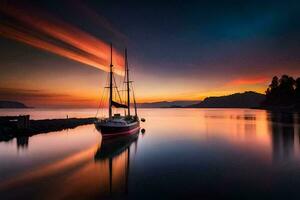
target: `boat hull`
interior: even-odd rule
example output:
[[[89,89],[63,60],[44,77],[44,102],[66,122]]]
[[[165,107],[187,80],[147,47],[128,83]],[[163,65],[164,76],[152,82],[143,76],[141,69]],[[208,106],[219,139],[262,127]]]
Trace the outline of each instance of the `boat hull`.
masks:
[[[110,126],[103,124],[95,124],[96,128],[100,131],[104,139],[105,138],[109,138],[122,136],[129,135],[136,133],[140,128],[139,120],[138,122],[130,124],[127,126]]]

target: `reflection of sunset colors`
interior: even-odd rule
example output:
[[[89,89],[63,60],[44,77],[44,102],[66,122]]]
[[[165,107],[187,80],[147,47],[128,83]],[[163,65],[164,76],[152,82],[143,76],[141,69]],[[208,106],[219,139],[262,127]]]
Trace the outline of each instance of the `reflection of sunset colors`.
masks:
[[[4,6],[0,7],[0,11],[13,18],[22,25],[13,25],[9,23],[0,23],[0,34],[5,37],[16,40],[47,51],[57,54],[75,61],[107,71],[109,68],[110,49],[108,44],[101,40],[71,25],[49,17],[46,19],[41,16],[37,16],[38,12],[34,11],[35,15],[31,15],[29,10],[19,9],[7,4]],[[115,71],[120,74],[122,74],[123,63],[123,56],[114,50],[113,55],[113,63],[115,67]]]
[[[15,139],[9,143],[0,143],[0,158],[5,161],[4,166],[17,165],[21,168],[2,168],[4,179],[0,185],[1,192],[18,191],[23,196],[23,186],[33,187],[40,198],[59,199],[70,199],[81,195],[91,197],[105,197],[111,193],[122,195],[129,185],[129,192],[134,192],[134,183],[141,180],[137,175],[144,174],[154,176],[161,176],[159,171],[152,170],[157,163],[167,166],[170,162],[172,171],[178,169],[191,170],[191,168],[185,168],[187,160],[196,172],[203,163],[213,164],[217,169],[221,169],[222,163],[227,162],[239,172],[245,173],[245,168],[256,167],[256,164],[266,167],[253,174],[263,174],[269,177],[273,173],[272,169],[290,170],[290,167],[299,167],[291,164],[299,163],[300,148],[299,141],[300,128],[297,122],[299,118],[298,114],[291,115],[289,120],[296,123],[287,124],[281,121],[282,116],[262,110],[248,109],[157,109],[141,109],[140,115],[147,118],[147,122],[143,125],[146,130],[145,135],[140,134],[138,141],[128,148],[112,157],[107,157],[97,160],[97,151],[101,152],[102,143],[98,132],[94,130],[94,125],[81,126],[75,129],[64,130],[58,133],[57,132],[30,137],[27,151],[17,151],[17,143]],[[48,111],[40,111],[35,115],[31,113],[34,119],[41,119],[48,115]],[[226,182],[233,175],[230,167],[224,174]],[[68,116],[85,117],[86,113],[79,112]],[[42,187],[35,183],[39,181],[47,182],[47,187]],[[56,112],[58,118],[67,110]],[[187,179],[194,179],[194,173],[190,173]],[[282,165],[282,161],[288,161],[288,165]],[[173,165],[174,161],[178,161],[179,165]],[[92,109],[89,114],[94,114]],[[28,166],[29,160],[32,165]],[[268,180],[263,176],[264,180]]]
[[[201,109],[201,111],[193,110],[181,109],[176,111],[168,110],[160,111],[160,115],[159,117],[155,115],[155,111],[147,110],[147,115],[144,115],[145,117],[155,116],[152,120],[155,125],[156,126],[152,127],[153,131],[163,131],[164,134],[158,136],[161,138],[171,140],[185,140],[209,142],[218,139],[229,143],[241,149],[247,149],[252,151],[261,150],[266,157],[271,154],[270,150],[271,146],[270,130],[269,130],[266,111],[237,110],[223,109],[216,110],[212,109]],[[166,116],[170,115],[174,116],[170,121]],[[184,121],[187,126],[181,126]],[[186,132],[189,134],[181,134]],[[178,130],[175,133],[174,130]],[[254,146],[257,149],[253,149]]]
[[[43,192],[39,191],[42,196],[46,194],[48,199],[58,199],[73,198],[75,194],[76,196],[82,195],[87,196],[96,192],[101,196],[105,197],[109,195],[111,191],[115,192],[123,193],[126,191],[127,185],[127,178],[129,166],[128,160],[130,151],[126,149],[122,152],[111,159],[112,163],[112,179],[110,180],[109,158],[108,158],[94,162],[95,153],[100,146],[99,136],[96,132],[88,137],[86,137],[86,132],[93,126],[84,126],[69,130],[74,134],[68,134],[68,131],[63,131],[63,133],[58,135],[54,134],[45,135],[41,138],[37,137],[30,141],[30,148],[39,151],[39,158],[45,157],[43,153],[50,154],[58,151],[62,152],[62,158],[55,160],[51,160],[50,165],[48,160],[37,169],[29,171],[26,169],[18,176],[12,176],[12,178],[5,181],[0,182],[0,190],[5,190],[13,187],[17,187],[23,184],[29,184],[37,180],[53,175],[58,175],[69,170],[74,170],[67,176],[58,176],[55,180],[55,184]],[[40,149],[46,146],[44,142],[51,146],[54,145],[59,148],[47,148],[46,152]],[[72,140],[71,147],[65,142]],[[17,152],[10,151],[9,156]],[[79,141],[79,147],[77,146]],[[74,144],[76,147],[74,150]]]

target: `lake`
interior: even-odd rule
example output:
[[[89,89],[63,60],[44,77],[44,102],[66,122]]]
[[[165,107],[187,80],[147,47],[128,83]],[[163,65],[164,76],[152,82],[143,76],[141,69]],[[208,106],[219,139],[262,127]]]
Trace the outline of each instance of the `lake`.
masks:
[[[262,110],[242,109],[139,109],[139,115],[147,120],[140,125],[143,130],[135,138],[131,138],[118,144],[103,144],[101,135],[92,124],[58,132],[54,132],[0,142],[0,199],[156,199],[212,199],[219,198],[242,199],[299,199],[300,173],[300,114],[273,113]],[[0,115],[30,114],[35,119],[71,117],[94,117],[97,112],[93,109],[22,109],[20,110],[1,110]]]

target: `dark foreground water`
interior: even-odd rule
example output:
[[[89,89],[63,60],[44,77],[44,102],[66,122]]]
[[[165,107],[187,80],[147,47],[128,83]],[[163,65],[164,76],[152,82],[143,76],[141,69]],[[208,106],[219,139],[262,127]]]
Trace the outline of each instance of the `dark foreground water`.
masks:
[[[271,113],[259,110],[235,109],[142,109],[139,114],[147,120],[142,126],[146,131],[139,134],[137,138],[129,138],[115,144],[103,144],[100,133],[96,130],[93,125],[89,125],[63,131],[37,135],[29,138],[18,138],[11,141],[0,141],[0,199],[107,199],[111,198],[138,199],[206,199],[224,198],[237,199],[300,199],[300,115]],[[95,110],[22,110],[23,113],[30,113],[35,118],[52,118],[66,116],[91,116],[95,115]],[[0,114],[14,114],[22,111],[2,110]]]

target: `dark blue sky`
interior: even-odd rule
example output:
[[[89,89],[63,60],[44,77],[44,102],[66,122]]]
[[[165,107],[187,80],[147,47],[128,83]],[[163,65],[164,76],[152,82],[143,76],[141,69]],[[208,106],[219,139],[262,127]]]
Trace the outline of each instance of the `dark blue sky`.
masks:
[[[258,60],[264,64],[271,64],[291,59],[298,59],[300,24],[300,3],[295,1],[173,1],[82,1],[82,3],[105,18],[127,38],[112,38],[110,34],[105,34],[97,24],[89,21],[84,17],[80,18],[80,13],[76,12],[76,5],[71,5],[73,1],[46,1],[41,5],[50,12],[69,22],[74,23],[87,31],[108,41],[115,40],[116,45],[126,45],[136,57],[137,61],[151,65],[144,70],[150,70],[159,68],[167,73],[181,69],[179,65],[192,66],[197,65],[200,70],[200,64],[206,64],[216,65],[216,69],[224,69],[222,64],[231,65],[241,64],[236,69],[255,64]],[[247,63],[243,63],[246,59]]]

